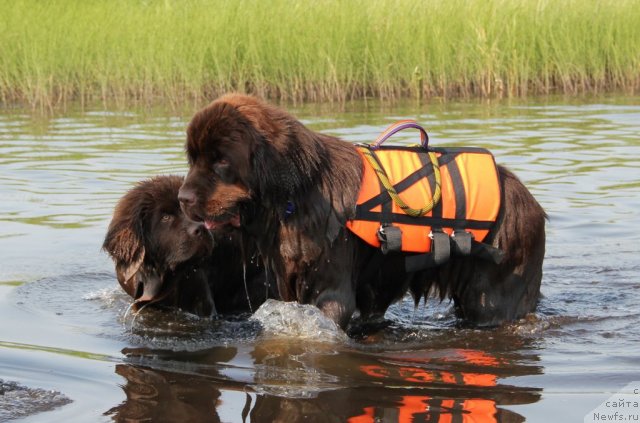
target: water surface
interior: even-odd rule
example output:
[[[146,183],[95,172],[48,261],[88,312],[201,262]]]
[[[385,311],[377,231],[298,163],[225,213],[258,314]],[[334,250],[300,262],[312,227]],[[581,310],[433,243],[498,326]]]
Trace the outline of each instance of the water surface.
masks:
[[[449,303],[431,301],[415,310],[409,299],[392,307],[387,314],[392,326],[364,339],[349,339],[311,309],[270,302],[256,320],[210,321],[179,313],[145,312],[135,318],[124,314],[130,302],[117,286],[111,262],[99,249],[116,200],[136,181],[157,174],[185,174],[184,133],[189,114],[90,111],[72,112],[46,120],[18,110],[0,112],[0,379],[38,390],[59,392],[73,402],[26,417],[27,421],[103,421],[151,418],[155,421],[298,421],[428,421],[578,421],[629,382],[640,381],[640,258],[638,215],[640,205],[640,99],[627,97],[586,100],[400,106],[390,109],[364,103],[341,109],[325,105],[290,109],[310,127],[355,142],[370,142],[395,119],[415,118],[428,128],[433,146],[479,146],[491,149],[499,162],[518,174],[549,214],[541,305],[534,317],[502,328],[480,331],[457,326]],[[0,420],[22,415],[6,407]],[[400,142],[415,142],[416,133],[397,137]]]

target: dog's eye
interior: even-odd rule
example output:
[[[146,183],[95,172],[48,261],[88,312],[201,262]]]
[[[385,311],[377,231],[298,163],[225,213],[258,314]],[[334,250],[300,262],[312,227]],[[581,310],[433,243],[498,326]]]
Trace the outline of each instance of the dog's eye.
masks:
[[[172,221],[173,220],[173,216],[168,214],[166,214],[162,216],[161,221],[164,223],[168,223]]]
[[[226,159],[222,158],[218,160],[213,164],[213,170],[218,176],[224,180],[227,180],[231,178],[231,173],[230,169],[231,167],[230,162]]]

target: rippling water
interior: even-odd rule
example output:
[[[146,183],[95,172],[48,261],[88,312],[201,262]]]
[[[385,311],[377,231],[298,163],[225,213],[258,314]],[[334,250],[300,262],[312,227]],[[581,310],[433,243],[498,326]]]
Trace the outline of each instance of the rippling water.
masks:
[[[118,289],[111,263],[99,249],[115,202],[136,181],[151,175],[186,172],[183,150],[184,130],[189,116],[112,112],[81,112],[43,120],[15,110],[0,114],[0,379],[33,388],[42,403],[53,390],[74,402],[30,416],[29,421],[101,421],[151,418],[155,421],[349,421],[353,422],[394,421],[578,421],[629,382],[640,381],[640,249],[639,245],[640,171],[640,99],[626,97],[567,103],[472,103],[384,108],[360,105],[338,112],[327,106],[292,109],[310,127],[356,142],[369,142],[396,119],[415,118],[429,129],[432,146],[481,146],[491,149],[499,163],[507,165],[519,175],[549,213],[542,302],[534,318],[491,331],[458,328],[449,303],[429,302],[415,310],[409,300],[393,306],[386,315],[393,324],[373,336],[351,340],[311,308],[276,302],[267,303],[255,316],[217,322],[177,313],[143,312],[134,319],[125,313],[130,300]],[[23,415],[29,403],[8,404],[3,404],[0,420]],[[399,137],[400,142],[412,140],[410,134]]]

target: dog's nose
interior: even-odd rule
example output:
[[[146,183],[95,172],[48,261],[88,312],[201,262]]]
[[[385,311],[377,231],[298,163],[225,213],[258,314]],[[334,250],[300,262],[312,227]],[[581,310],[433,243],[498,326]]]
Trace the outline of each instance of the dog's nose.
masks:
[[[194,205],[196,201],[196,196],[194,190],[180,188],[178,195],[178,199],[181,204],[186,207]]]
[[[200,224],[194,224],[189,227],[188,232],[190,236],[195,237],[200,237],[202,234],[204,230],[204,226]]]

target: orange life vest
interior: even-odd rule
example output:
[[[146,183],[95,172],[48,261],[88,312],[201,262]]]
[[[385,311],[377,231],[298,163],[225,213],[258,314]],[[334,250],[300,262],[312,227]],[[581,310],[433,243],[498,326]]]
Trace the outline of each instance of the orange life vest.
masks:
[[[372,246],[381,247],[380,230],[390,226],[401,229],[401,250],[406,252],[423,253],[432,252],[433,232],[443,232],[455,238],[455,232],[470,232],[475,241],[483,242],[499,213],[501,195],[497,168],[493,157],[488,150],[477,148],[434,148],[422,146],[411,147],[395,146],[381,146],[361,146],[358,150],[363,158],[364,171],[354,219],[347,222],[348,229]],[[429,212],[417,217],[410,216],[393,200],[377,174],[382,169],[402,200],[411,207],[419,208],[432,199],[436,190],[436,180],[434,166],[430,160],[429,153],[436,155],[440,175],[441,197]],[[377,171],[365,157],[367,150],[372,153],[378,165]]]

